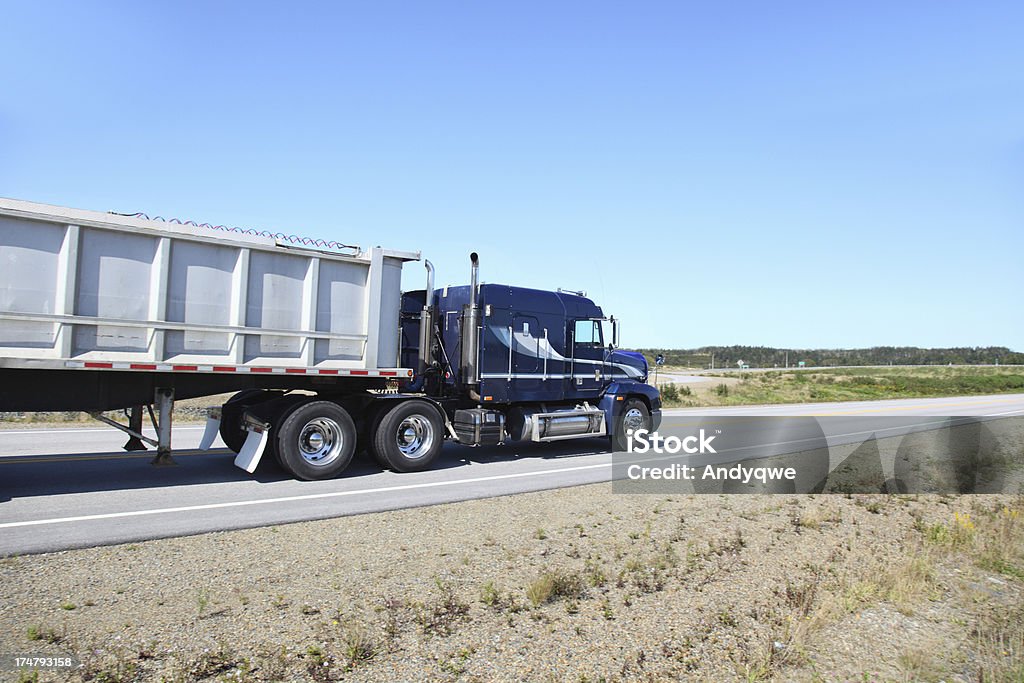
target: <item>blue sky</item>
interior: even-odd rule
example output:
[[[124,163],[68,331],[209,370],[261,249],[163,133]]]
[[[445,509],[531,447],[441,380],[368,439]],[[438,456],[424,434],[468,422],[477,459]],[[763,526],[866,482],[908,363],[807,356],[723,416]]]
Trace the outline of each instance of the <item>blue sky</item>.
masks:
[[[437,265],[439,284],[466,281],[469,250],[481,252],[483,280],[544,288],[583,289],[623,322],[625,345],[684,347],[717,344],[756,344],[797,347],[1004,345],[1024,351],[1024,41],[1020,40],[1024,6],[1018,3],[394,3],[7,3],[0,43],[0,195],[89,209],[135,211],[421,251]],[[406,288],[421,286],[422,267],[407,268]]]

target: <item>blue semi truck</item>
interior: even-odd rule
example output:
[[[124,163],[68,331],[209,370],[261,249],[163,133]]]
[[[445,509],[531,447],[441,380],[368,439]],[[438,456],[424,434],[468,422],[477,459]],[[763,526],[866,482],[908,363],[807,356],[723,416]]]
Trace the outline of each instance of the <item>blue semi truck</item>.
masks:
[[[472,253],[470,285],[434,289],[432,264],[426,260],[427,288],[401,294],[400,365],[415,369],[413,376],[399,383],[398,392],[327,393],[323,396],[353,417],[358,441],[355,451],[367,450],[381,466],[402,472],[428,469],[447,439],[468,446],[493,446],[515,441],[546,442],[585,438],[605,438],[609,448],[623,448],[627,429],[656,429],[662,415],[659,391],[647,383],[648,363],[642,354],[618,349],[618,322],[581,292],[548,291],[498,284],[479,284],[479,255]],[[301,430],[289,429],[293,406],[309,399],[272,390],[244,392],[213,413],[221,436],[240,454],[238,464],[251,472],[265,448],[273,452],[279,465],[297,477],[314,480],[336,476],[350,462],[351,454],[311,458],[302,451],[322,451],[332,430],[312,429],[315,443],[302,446]],[[301,445],[290,458],[284,451],[293,441]],[[277,426],[278,438],[262,438]]]
[[[356,452],[367,451],[384,467],[403,472],[428,468],[448,440],[471,446],[601,437],[620,446],[627,428],[657,428],[661,406],[658,390],[646,383],[649,367],[641,354],[618,350],[618,323],[580,292],[547,291],[479,282],[479,259],[472,253],[469,285],[435,289],[430,261],[424,290],[401,292],[402,264],[421,260],[420,253],[362,247],[267,232],[151,218],[142,214],[102,213],[0,198],[0,384],[0,411],[84,411],[130,435],[126,449],[156,448],[155,464],[172,464],[171,437],[175,400],[229,394],[231,398],[210,412],[202,447],[210,447],[219,434],[241,468],[252,473],[261,462],[273,462],[300,479],[327,479],[342,473]],[[154,430],[148,434],[141,425],[147,411]],[[123,420],[109,412],[123,409]]]

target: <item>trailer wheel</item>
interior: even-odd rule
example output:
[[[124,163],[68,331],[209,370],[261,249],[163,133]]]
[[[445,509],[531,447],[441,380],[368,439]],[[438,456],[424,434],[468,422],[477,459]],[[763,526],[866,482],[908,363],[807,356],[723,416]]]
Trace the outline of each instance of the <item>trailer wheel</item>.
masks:
[[[635,398],[626,399],[621,412],[617,419],[616,429],[612,438],[612,446],[613,450],[625,451],[627,447],[628,432],[632,432],[641,429],[651,429],[651,416],[646,404],[642,400]]]
[[[247,406],[276,398],[281,395],[276,392],[271,392],[258,389],[246,389],[235,394],[221,407],[221,419],[219,431],[222,440],[229,449],[236,453],[242,449],[248,434],[241,426],[241,418]]]
[[[444,427],[441,416],[433,405],[421,400],[410,400],[400,403],[382,416],[377,425],[373,441],[373,453],[376,458],[397,472],[419,471],[428,468],[441,451],[444,439]]]
[[[306,480],[330,479],[341,473],[349,464],[355,451],[357,436],[355,425],[347,412],[337,404],[329,401],[311,401],[300,405],[287,413],[280,425],[273,430],[277,456],[282,467],[298,478]]]

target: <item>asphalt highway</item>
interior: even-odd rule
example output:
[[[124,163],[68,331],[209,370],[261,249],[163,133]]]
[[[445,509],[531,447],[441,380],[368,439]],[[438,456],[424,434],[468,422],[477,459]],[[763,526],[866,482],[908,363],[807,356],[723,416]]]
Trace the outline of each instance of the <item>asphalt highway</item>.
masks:
[[[234,456],[219,443],[209,452],[196,451],[204,427],[186,424],[174,428],[175,467],[151,467],[152,452],[126,453],[120,449],[125,437],[111,428],[67,426],[55,427],[16,427],[0,431],[0,556],[43,552],[335,517],[609,481],[612,477],[612,458],[605,439],[584,439],[551,444],[516,444],[475,449],[448,443],[431,471],[396,475],[358,457],[340,479],[301,483],[272,470],[249,475],[231,464]],[[887,436],[932,429],[947,422],[946,416],[1024,416],[1024,394],[862,402],[668,410],[665,421],[710,425],[719,416],[783,417],[773,425],[808,416],[843,417],[825,437],[829,445],[860,442],[870,433]],[[806,449],[805,439],[780,437],[779,428],[759,429],[755,423],[743,437],[742,457],[762,457]],[[722,453],[722,462],[740,453]]]

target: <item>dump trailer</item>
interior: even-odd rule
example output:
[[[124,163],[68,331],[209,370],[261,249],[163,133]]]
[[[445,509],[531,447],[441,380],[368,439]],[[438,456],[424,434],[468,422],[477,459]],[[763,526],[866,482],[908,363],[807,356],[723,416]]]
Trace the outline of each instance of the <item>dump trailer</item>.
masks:
[[[478,255],[471,253],[469,285],[434,289],[432,265],[426,259],[426,288],[402,293],[401,276],[404,264],[422,259],[419,252],[359,247],[266,232],[66,208],[0,198],[0,411],[84,411],[130,435],[125,449],[155,448],[154,465],[173,465],[171,435],[175,400],[233,393],[222,406],[210,410],[202,447],[209,448],[218,434],[236,455],[235,464],[251,473],[263,462],[274,462],[296,478],[312,480],[338,476],[359,450],[369,452],[383,467],[404,472],[429,468],[447,440],[470,446],[601,437],[620,447],[629,429],[656,428],[662,407],[657,389],[647,384],[647,363],[641,354],[618,350],[618,323],[581,292],[546,291],[480,282]],[[142,433],[146,412],[156,437]],[[123,421],[102,414],[123,409]]]

